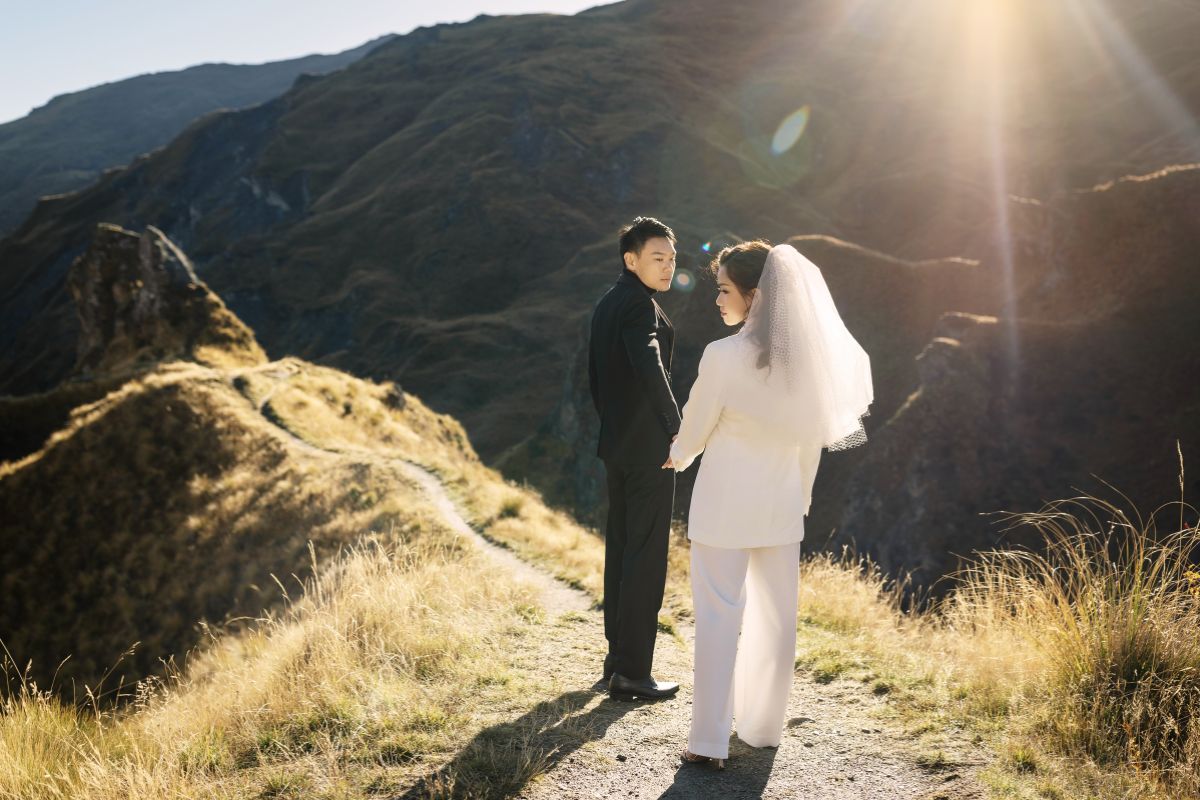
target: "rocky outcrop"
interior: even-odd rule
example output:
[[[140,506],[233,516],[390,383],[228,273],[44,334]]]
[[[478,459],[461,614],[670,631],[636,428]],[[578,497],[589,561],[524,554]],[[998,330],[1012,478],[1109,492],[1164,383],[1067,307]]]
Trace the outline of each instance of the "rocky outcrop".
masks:
[[[1016,302],[1008,312],[1025,318],[1094,321],[1114,316],[1135,316],[1150,325],[1169,310],[1191,318],[1200,292],[1200,269],[1196,268],[1200,251],[1200,163],[1173,165],[1145,175],[1131,175],[1086,189],[1060,193],[1041,201],[1017,200],[1012,205]]]
[[[115,373],[168,360],[191,360],[211,366],[251,365],[267,361],[253,334],[197,276],[187,257],[158,229],[149,225],[141,235],[107,224],[98,225],[91,246],[71,265],[66,284],[75,303],[81,328],[74,376],[88,378]]]

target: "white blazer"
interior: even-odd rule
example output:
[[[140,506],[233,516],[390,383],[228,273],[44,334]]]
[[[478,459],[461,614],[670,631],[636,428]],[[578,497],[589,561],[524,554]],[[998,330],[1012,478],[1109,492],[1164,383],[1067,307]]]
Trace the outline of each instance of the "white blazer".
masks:
[[[686,469],[701,452],[705,452],[692,493],[688,526],[688,538],[712,547],[737,548],[772,546],[802,541],[804,533],[803,520],[810,507],[812,489],[822,449],[820,442],[803,445],[781,443],[766,421],[770,398],[764,371],[756,367],[756,347],[741,332],[709,343],[702,356],[697,377],[683,410],[680,431],[669,452],[677,472]]]

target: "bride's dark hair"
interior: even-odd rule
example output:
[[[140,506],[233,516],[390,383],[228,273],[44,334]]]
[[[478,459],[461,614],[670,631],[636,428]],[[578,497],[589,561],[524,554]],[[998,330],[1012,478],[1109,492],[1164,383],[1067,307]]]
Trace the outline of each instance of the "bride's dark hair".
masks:
[[[729,279],[748,303],[750,291],[757,288],[769,253],[772,247],[769,241],[761,239],[741,243],[723,248],[711,261],[710,270],[715,278],[720,267],[724,266]],[[759,325],[757,330],[748,334],[759,348],[757,366],[761,368],[769,368],[769,325]]]

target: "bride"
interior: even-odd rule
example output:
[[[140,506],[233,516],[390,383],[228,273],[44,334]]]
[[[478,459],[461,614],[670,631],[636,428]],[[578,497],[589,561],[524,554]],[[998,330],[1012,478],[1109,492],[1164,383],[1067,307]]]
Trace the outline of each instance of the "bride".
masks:
[[[800,547],[821,451],[850,448],[866,441],[862,421],[874,396],[868,356],[843,324],[819,269],[791,245],[752,241],[725,248],[712,262],[718,285],[717,305],[726,326],[745,324],[741,331],[707,345],[665,468],[683,471],[704,451],[689,511],[691,581],[695,615],[694,699],[689,741],[681,756],[685,762],[710,762],[723,769],[734,719],[738,738],[753,747],[779,746],[794,669]]]

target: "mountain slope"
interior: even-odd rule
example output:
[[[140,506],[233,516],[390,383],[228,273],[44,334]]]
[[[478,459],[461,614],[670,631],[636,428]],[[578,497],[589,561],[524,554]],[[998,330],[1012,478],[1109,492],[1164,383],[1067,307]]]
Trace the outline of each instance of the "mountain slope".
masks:
[[[1015,203],[1013,217],[1020,244],[1012,318],[947,313],[916,361],[921,383],[890,422],[877,433],[848,487],[836,542],[854,543],[889,571],[912,570],[917,581],[927,584],[953,569],[973,551],[1017,544],[1039,548],[1043,543],[1037,530],[1004,531],[979,515],[984,512],[1031,510],[1068,489],[1120,500],[1100,479],[1126,495],[1145,516],[1163,503],[1194,498],[1200,487],[1195,477],[1179,488],[1177,445],[1187,461],[1200,452],[1200,323],[1194,310],[1200,294],[1200,165],[1126,179],[1042,202]]]
[[[1044,198],[1127,174],[1195,160],[1200,71],[1189,44],[1200,35],[1200,13],[1189,5],[1163,0],[1142,4],[946,3],[930,0],[908,5],[764,0],[741,9],[726,3],[630,0],[569,17],[484,18],[400,36],[340,72],[299,84],[274,101],[198,121],[165,147],[77,194],[44,201],[22,227],[0,243],[0,392],[43,390],[71,372],[75,329],[62,278],[99,221],[158,227],[187,250],[200,274],[255,331],[270,356],[288,354],[403,385],[464,424],[485,460],[507,463],[510,475],[549,485],[565,470],[585,485],[595,480],[585,405],[565,406],[590,306],[615,275],[614,229],[636,213],[656,213],[678,230],[682,268],[699,272],[713,247],[738,237],[828,236],[856,246],[814,253],[833,275],[857,261],[914,263],[951,257],[981,265],[970,285],[895,279],[886,268],[848,267],[866,283],[839,286],[838,300],[871,347],[882,382],[878,425],[918,387],[915,359],[940,313],[1009,314],[1015,222],[1009,196]],[[684,397],[699,351],[718,331],[702,291],[663,298],[680,334],[675,388]],[[839,522],[845,485],[860,454],[822,470],[812,529],[819,544]],[[570,487],[554,493],[595,513],[594,493]],[[560,423],[577,432],[531,443],[528,437]],[[1110,230],[1097,217],[1085,234],[1104,242]],[[1116,420],[1136,442],[1141,422]],[[790,118],[795,141],[774,136]],[[985,15],[1012,6],[1014,16],[1000,21]]]
[[[76,300],[89,307],[118,302],[85,321],[85,373],[42,396],[0,399],[0,420],[6,429],[24,429],[0,466],[0,569],[0,638],[11,664],[39,687],[82,702],[86,687],[108,698],[143,677],[163,674],[166,664],[206,642],[209,627],[237,626],[271,611],[325,559],[366,538],[388,548],[423,539],[431,547],[443,529],[411,474],[415,463],[453,481],[479,527],[516,545],[540,535],[563,540],[541,556],[570,549],[560,568],[596,563],[600,542],[480,464],[458,422],[433,412],[392,383],[374,383],[294,359],[266,363],[249,330],[187,269],[187,257],[153,227],[141,236],[100,225],[91,248],[72,266],[71,283]],[[592,588],[598,579],[590,568],[576,582]]]
[[[95,180],[103,170],[124,165],[132,158],[166,144],[192,121],[217,109],[238,108],[254,105],[283,93],[300,75],[329,73],[353,62],[390,37],[382,37],[355,48],[333,55],[314,55],[257,65],[203,64],[180,70],[142,75],[55,97],[26,116],[0,126],[0,236],[12,231],[29,214],[38,197],[80,190]]]
[[[719,776],[677,764],[687,729],[691,627],[686,599],[686,543],[673,542],[656,665],[683,683],[682,697],[651,710],[588,690],[604,657],[600,608],[601,540],[479,463],[460,425],[399,390],[295,359],[228,367],[184,362],[148,363],[152,350],[120,372],[68,383],[39,399],[52,411],[117,382],[116,390],[73,410],[67,423],[32,455],[0,466],[0,589],[6,694],[0,701],[0,795],[25,798],[298,797],[322,796],[581,797],[682,793],[686,796],[841,793],[978,799],[990,785],[1006,795],[1159,799],[1198,785],[1193,736],[1178,734],[1195,715],[1194,574],[1172,548],[1156,556],[1142,529],[1116,562],[1090,529],[1129,521],[1106,514],[1069,523],[1069,502],[1022,518],[1029,527],[1077,526],[1085,540],[1061,539],[1045,573],[1020,554],[996,553],[941,613],[904,613],[895,583],[856,557],[809,556],[803,563],[795,685],[780,749],[732,746],[734,768]],[[165,273],[180,274],[187,258],[153,228],[140,237],[101,225],[94,249],[71,268],[77,297],[120,296],[134,274],[154,276],[157,246],[166,251]],[[933,369],[953,358],[934,353],[919,360],[924,386],[881,431],[882,450],[894,446],[910,422],[942,424],[964,443],[979,431],[969,400],[994,388],[966,370]],[[847,260],[829,274],[846,298],[872,291],[863,277],[880,270],[886,291],[924,291],[938,278],[965,293],[977,263],[906,263],[823,238],[796,244]],[[193,317],[160,306],[171,299],[186,308],[209,290],[196,279],[192,293],[165,292],[157,280],[144,281],[136,298],[161,312],[153,319],[125,305],[100,352],[125,352],[131,332]],[[1171,216],[1151,198],[1187,213],[1198,170],[1175,170],[1107,188],[1146,192],[1135,228]],[[970,350],[968,368],[1004,352],[987,318],[950,314],[931,348]],[[476,547],[477,532],[539,562],[589,594],[555,586],[547,576]],[[1058,334],[1043,342],[1029,331],[1024,340],[1038,357],[1080,356],[1078,340]],[[931,294],[925,308],[892,308],[897,339],[911,336],[938,299]],[[1076,198],[1075,220],[1127,201],[1102,189]],[[1171,277],[1173,244],[1166,241],[1142,272],[1148,285]],[[1139,579],[1148,558],[1170,561],[1161,587]],[[29,398],[0,399],[0,421],[30,414]],[[941,457],[944,438],[908,441],[912,453]],[[1091,347],[1122,352],[1127,338],[1118,329]],[[1174,539],[1186,554],[1200,545],[1200,528]],[[246,341],[224,338],[231,360],[246,357]],[[1094,266],[1070,263],[1065,273],[1085,283]],[[221,312],[202,317],[219,330],[237,329]],[[921,395],[952,396],[928,415]],[[135,635],[141,643],[108,673]],[[188,651],[182,670],[161,664]],[[1130,768],[1132,748],[1150,756]],[[1150,361],[1158,341],[1137,354]]]
[[[610,253],[614,228],[636,212],[656,212],[680,229],[685,266],[696,264],[701,243],[728,231],[781,238],[809,232],[830,235],[909,259],[960,255],[979,258],[992,231],[991,152],[976,106],[959,96],[938,62],[967,21],[939,15],[937,3],[895,21],[882,11],[878,27],[846,19],[843,4],[761,2],[742,12],[721,4],[625,2],[571,17],[490,18],[418,31],[384,45],[345,70],[294,88],[274,103],[198,123],[163,151],[103,180],[83,195],[47,203],[0,248],[4,357],[0,364],[0,389],[16,393],[47,387],[64,368],[54,353],[73,337],[55,286],[94,222],[158,226],[190,253],[200,273],[255,331],[270,353],[289,352],[381,378],[401,378],[438,407],[462,419],[488,458],[519,440],[550,412],[577,322],[608,281],[616,264]],[[1072,83],[1041,79],[1053,108],[1072,107],[1068,123],[1013,150],[1009,190],[1026,195],[1126,174],[1130,143],[1145,137],[1141,96],[1115,84],[1102,135],[1094,123],[1099,110],[1079,101],[1105,91],[1109,68],[1072,51],[1014,72],[1014,92],[1034,85],[1033,66],[1078,76]],[[1129,24],[1137,42],[1162,44],[1163,69],[1190,107],[1200,91],[1200,73],[1173,43],[1200,29],[1200,19],[1165,1],[1142,11]],[[786,115],[807,105],[811,119],[797,144],[778,156],[768,147],[773,132]],[[1163,133],[1133,161],[1146,172],[1177,159],[1189,140]],[[1005,116],[1005,136],[1016,137],[1029,115]],[[1044,21],[1045,38],[1070,29],[1065,18]],[[47,354],[37,372],[22,367],[34,352]]]

